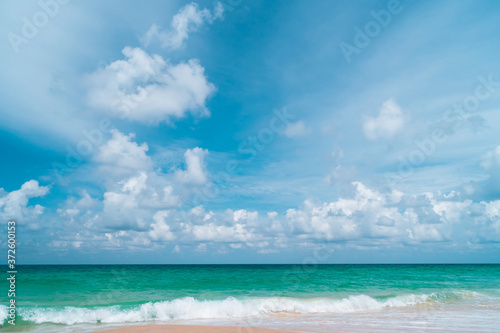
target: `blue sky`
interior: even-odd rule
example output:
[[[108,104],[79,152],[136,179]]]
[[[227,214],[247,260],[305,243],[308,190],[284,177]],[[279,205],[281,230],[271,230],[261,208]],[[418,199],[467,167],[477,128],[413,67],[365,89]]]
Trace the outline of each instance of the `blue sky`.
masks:
[[[500,75],[498,33],[500,26],[500,5],[494,1],[357,1],[277,1],[273,2],[238,0],[210,1],[90,2],[45,0],[1,3],[0,20],[2,75],[0,79],[0,219],[18,221],[19,263],[183,263],[420,262],[497,262],[500,254]],[[1,246],[6,247],[6,231],[2,230]]]

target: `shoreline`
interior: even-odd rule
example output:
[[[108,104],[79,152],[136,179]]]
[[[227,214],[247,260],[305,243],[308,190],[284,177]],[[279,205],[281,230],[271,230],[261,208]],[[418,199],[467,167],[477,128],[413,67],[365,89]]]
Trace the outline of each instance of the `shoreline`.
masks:
[[[315,333],[315,331],[296,329],[277,329],[257,327],[241,326],[220,326],[198,325],[185,325],[153,324],[146,324],[148,325],[127,326],[95,331],[92,332],[107,333],[204,333],[208,332],[213,333],[295,333],[304,332]]]

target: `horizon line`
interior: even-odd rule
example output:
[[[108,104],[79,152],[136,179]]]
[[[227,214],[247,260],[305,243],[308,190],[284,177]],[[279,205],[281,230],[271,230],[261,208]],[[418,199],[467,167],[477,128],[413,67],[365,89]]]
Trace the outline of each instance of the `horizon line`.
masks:
[[[17,264],[16,267],[29,266],[215,266],[239,266],[262,265],[260,266],[269,265],[292,265],[315,266],[338,265],[500,265],[500,262],[496,262],[492,263],[488,262],[468,262],[458,263],[460,262],[452,263],[454,262],[447,263],[443,262],[435,263],[427,263],[423,262],[417,263],[410,263],[404,262],[402,263],[153,263],[149,264],[143,263],[126,263],[122,264],[112,263],[78,263],[46,264]]]

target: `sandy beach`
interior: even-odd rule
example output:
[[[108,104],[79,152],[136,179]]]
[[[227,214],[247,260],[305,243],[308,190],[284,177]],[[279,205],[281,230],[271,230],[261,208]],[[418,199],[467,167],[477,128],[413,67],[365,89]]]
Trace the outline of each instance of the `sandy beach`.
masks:
[[[278,329],[272,329],[252,327],[209,326],[181,325],[145,325],[143,326],[133,326],[111,329],[98,332],[113,333],[204,333],[208,332],[213,333],[266,333],[307,332],[311,332],[313,331]]]

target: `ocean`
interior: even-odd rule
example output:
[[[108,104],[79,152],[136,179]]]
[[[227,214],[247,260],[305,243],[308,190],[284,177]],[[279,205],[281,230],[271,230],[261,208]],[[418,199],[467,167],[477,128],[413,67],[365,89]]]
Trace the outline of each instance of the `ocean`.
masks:
[[[16,289],[17,312],[16,331],[48,332],[84,332],[123,325],[156,323],[278,327],[329,332],[337,331],[388,332],[401,330],[427,332],[457,331],[466,332],[500,332],[500,265],[386,265],[379,265],[76,265],[54,266],[18,266]],[[6,282],[0,313],[3,323],[0,331],[12,331],[13,327],[7,324],[7,284]]]

